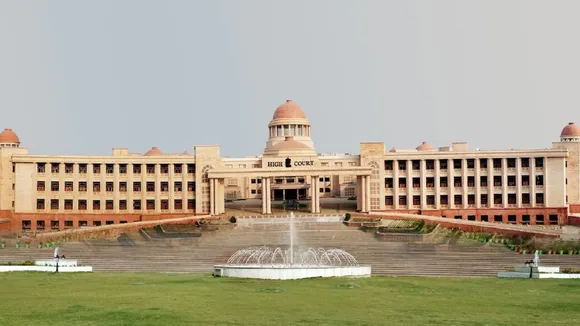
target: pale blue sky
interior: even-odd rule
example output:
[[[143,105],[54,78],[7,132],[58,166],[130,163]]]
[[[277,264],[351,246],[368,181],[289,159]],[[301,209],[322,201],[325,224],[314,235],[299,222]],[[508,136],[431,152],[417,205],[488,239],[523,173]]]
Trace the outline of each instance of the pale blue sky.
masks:
[[[485,1],[387,1],[324,0],[289,1],[259,0],[153,1],[138,0],[88,1],[0,1],[0,128],[13,128],[33,154],[109,154],[112,147],[127,147],[133,152],[143,152],[155,145],[165,152],[192,152],[194,145],[220,144],[224,156],[239,156],[262,153],[267,136],[267,125],[276,107],[290,98],[302,106],[313,126],[313,138],[318,152],[358,152],[360,141],[385,141],[386,147],[413,148],[424,140],[441,147],[455,140],[469,142],[472,149],[548,148],[568,121],[580,121],[580,59],[579,30],[580,1],[489,0]]]

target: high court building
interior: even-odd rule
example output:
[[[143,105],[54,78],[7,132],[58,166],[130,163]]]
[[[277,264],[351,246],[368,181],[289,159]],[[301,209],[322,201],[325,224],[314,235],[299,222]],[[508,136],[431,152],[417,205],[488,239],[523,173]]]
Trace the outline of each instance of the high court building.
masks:
[[[0,230],[27,231],[34,232],[205,214],[216,215],[225,214],[225,200],[261,198],[263,214],[272,214],[272,201],[295,199],[308,202],[311,213],[320,213],[320,199],[326,197],[356,198],[357,210],[361,212],[396,211],[478,221],[525,224],[566,224],[568,214],[580,210],[580,127],[571,122],[562,129],[559,140],[548,149],[510,150],[470,150],[466,142],[453,142],[451,146],[435,148],[425,141],[414,149],[393,149],[386,151],[384,142],[361,142],[359,154],[318,154],[311,137],[311,125],[301,107],[289,100],[277,108],[267,128],[267,142],[262,155],[242,158],[228,158],[221,155],[219,146],[195,146],[194,154],[166,154],[155,147],[143,154],[130,153],[126,148],[115,148],[110,156],[39,155],[29,153],[12,130],[7,129],[0,133]]]

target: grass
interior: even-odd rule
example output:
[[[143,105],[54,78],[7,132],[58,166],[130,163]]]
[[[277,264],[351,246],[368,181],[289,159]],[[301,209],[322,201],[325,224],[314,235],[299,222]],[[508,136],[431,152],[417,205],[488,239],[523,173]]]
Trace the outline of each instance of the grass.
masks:
[[[580,303],[580,282],[572,280],[543,280],[479,278],[397,278],[377,277],[362,279],[318,279],[291,281],[268,281],[215,278],[206,275],[190,274],[83,273],[73,274],[35,273],[1,273],[0,278],[0,325],[232,325],[512,325],[516,324],[537,325],[576,325]]]

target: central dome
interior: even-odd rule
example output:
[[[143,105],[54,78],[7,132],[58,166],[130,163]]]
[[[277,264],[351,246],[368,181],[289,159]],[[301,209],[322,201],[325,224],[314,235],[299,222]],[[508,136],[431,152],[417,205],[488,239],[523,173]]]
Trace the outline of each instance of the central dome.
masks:
[[[302,119],[306,119],[306,115],[299,105],[295,104],[292,100],[287,100],[284,104],[280,105],[276,110],[273,116],[273,120],[280,119],[296,119],[294,118]]]

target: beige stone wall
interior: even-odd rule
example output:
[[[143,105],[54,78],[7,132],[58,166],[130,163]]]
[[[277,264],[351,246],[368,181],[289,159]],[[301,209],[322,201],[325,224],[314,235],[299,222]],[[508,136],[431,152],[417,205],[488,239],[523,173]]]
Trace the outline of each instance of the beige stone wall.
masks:
[[[13,210],[13,203],[15,199],[14,193],[16,186],[15,174],[13,168],[12,157],[15,155],[20,155],[25,154],[28,152],[26,148],[6,147],[0,147],[0,210]]]
[[[553,148],[559,148],[564,149],[568,151],[568,156],[566,165],[566,176],[567,180],[566,189],[566,193],[568,197],[568,203],[575,204],[580,204],[580,142],[553,142]]]

